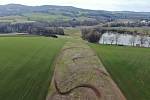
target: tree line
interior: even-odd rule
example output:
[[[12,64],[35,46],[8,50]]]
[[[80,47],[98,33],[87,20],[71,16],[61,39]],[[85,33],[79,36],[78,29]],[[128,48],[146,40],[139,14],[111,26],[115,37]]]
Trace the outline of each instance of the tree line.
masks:
[[[116,22],[112,22],[110,23],[104,24],[103,27],[137,27],[148,26],[149,28],[150,24],[150,23],[146,23],[136,22],[131,22],[133,23],[129,22],[125,23],[121,22],[117,23]]]
[[[129,39],[129,41],[132,47],[133,46],[144,47],[145,44],[148,44],[148,47],[150,47],[150,33],[149,35],[148,31],[144,31],[143,33],[139,33],[135,30],[133,31],[122,29],[123,30],[119,29],[110,29],[106,28],[108,29],[104,28],[85,28],[81,30],[82,36],[83,39],[89,41],[87,42],[98,43],[101,38],[104,39],[102,40],[104,45],[107,40],[111,41],[110,42],[110,45],[116,44],[114,45],[120,45],[119,42],[120,38],[120,34],[129,34],[133,36]],[[107,32],[112,33],[114,33],[114,36],[110,37],[104,37],[102,38],[102,35]],[[137,41],[139,41],[139,44],[135,44],[136,42]],[[138,36],[138,40],[137,40],[137,36]]]
[[[49,35],[53,34],[64,35],[64,30],[62,28],[54,27],[49,27],[51,26],[47,23],[35,22],[33,23],[14,23],[16,24],[8,23],[0,23],[0,33],[27,33],[31,34],[44,35],[48,36]]]
[[[150,46],[150,36],[145,34],[141,34],[139,35],[133,34],[135,35],[131,35],[131,37],[129,39],[130,46],[143,47],[145,47],[146,44],[149,48]],[[122,34],[117,33],[113,33],[113,35],[111,36],[104,36],[100,39],[102,39],[102,44],[106,44],[115,45],[124,46],[125,44],[121,42],[120,43],[121,35]],[[109,44],[108,42],[109,40]]]
[[[100,23],[98,21],[94,20],[88,20],[80,21],[74,18],[72,20],[64,21],[59,21],[49,22],[49,26],[54,27],[52,26],[59,27],[71,27],[84,26],[90,26],[97,25]]]

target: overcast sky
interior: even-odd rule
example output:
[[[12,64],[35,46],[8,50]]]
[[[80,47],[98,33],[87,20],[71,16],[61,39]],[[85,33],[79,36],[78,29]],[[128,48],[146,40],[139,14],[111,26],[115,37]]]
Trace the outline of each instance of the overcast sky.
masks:
[[[98,10],[103,10],[118,11],[118,10],[121,11],[141,11],[150,12],[150,0],[0,0],[0,5],[12,3],[28,5],[34,6],[37,5],[58,5],[69,6],[73,6],[81,8],[91,9]]]

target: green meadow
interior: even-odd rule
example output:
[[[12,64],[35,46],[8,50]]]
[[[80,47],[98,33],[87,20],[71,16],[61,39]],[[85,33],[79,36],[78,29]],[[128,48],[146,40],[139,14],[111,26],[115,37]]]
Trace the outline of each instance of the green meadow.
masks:
[[[127,100],[150,100],[150,77],[149,72],[150,74],[150,49],[148,48],[141,48],[131,47],[127,47],[111,46],[94,44],[90,44],[90,45],[96,52],[99,57],[102,61],[104,65],[113,78],[120,88],[124,94],[127,98]]]
[[[0,37],[0,100],[44,100],[46,97],[48,90],[49,85],[52,77],[53,71],[54,68],[52,67],[53,63],[54,60],[66,40],[62,38],[54,39],[55,38],[45,37]]]

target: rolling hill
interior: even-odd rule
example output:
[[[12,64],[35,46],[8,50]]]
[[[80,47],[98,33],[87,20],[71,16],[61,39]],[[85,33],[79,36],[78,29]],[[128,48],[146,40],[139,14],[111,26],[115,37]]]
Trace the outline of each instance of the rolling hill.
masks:
[[[46,20],[49,20],[51,17],[53,20],[56,15],[56,19],[64,19],[65,21],[68,20],[76,19],[77,20],[89,20],[104,21],[108,21],[116,19],[150,19],[150,12],[140,12],[122,11],[113,11],[95,10],[91,10],[78,8],[70,6],[56,6],[52,5],[34,6],[29,6],[17,4],[10,4],[6,5],[0,5],[0,16],[11,16],[16,15],[28,18],[29,19],[34,19],[33,17],[37,15],[42,17],[46,15]]]

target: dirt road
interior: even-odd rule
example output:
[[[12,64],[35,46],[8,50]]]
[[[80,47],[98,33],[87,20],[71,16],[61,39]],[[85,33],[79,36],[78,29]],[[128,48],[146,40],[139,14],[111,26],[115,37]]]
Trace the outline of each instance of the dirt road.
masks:
[[[105,69],[101,62],[94,52],[92,50],[87,44],[87,43],[80,38],[71,38],[65,45],[61,51],[55,63],[55,69],[53,79],[50,86],[48,95],[47,96],[47,100],[126,100],[126,99],[113,81],[108,73]]]

